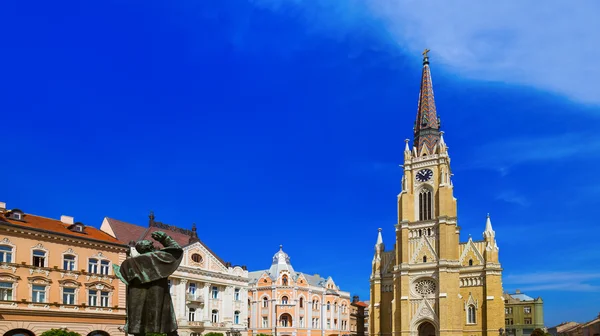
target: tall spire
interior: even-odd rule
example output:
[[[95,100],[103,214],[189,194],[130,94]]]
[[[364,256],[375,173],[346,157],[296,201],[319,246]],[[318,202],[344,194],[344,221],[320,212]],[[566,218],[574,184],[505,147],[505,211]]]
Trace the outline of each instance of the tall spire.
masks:
[[[492,227],[491,221],[489,213],[487,215],[485,231],[483,232],[484,238],[494,238],[495,236],[495,232]]]
[[[417,113],[414,130],[414,146],[420,154],[425,144],[429,154],[433,154],[434,148],[440,138],[440,122],[437,116],[430,70],[429,64],[428,49],[425,49],[424,53],[422,75]]]

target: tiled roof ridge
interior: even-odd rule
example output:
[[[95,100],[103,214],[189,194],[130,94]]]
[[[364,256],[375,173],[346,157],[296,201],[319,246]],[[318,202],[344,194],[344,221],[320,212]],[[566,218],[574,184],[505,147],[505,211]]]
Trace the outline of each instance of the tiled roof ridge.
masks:
[[[192,230],[186,229],[172,225],[161,222],[153,221],[151,221],[149,227],[154,227],[175,232],[181,233],[188,236],[192,237],[194,234]]]

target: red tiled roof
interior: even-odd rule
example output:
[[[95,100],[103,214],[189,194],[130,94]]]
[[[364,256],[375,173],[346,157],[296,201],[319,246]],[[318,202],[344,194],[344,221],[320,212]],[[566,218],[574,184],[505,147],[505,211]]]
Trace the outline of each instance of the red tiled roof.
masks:
[[[22,220],[17,220],[7,217],[7,213],[0,213],[0,221],[6,222],[11,224],[34,229],[42,230],[75,237],[82,239],[91,239],[111,243],[122,244],[119,240],[102,231],[91,226],[84,225],[84,229],[83,232],[78,232],[70,230],[69,228],[72,224],[66,224],[59,220],[28,214],[23,214]]]
[[[359,302],[352,303],[355,304],[353,305],[364,307],[368,307],[369,305],[364,302],[359,301]]]
[[[136,241],[144,239],[151,240],[151,234],[156,231],[163,231],[173,238],[182,247],[189,245],[191,236],[185,233],[187,230],[168,225],[158,223],[161,227],[152,226],[148,227],[144,227],[110,218],[107,219],[117,239],[127,244],[131,241]],[[227,264],[207,246],[198,239],[199,243],[224,265]]]
[[[128,244],[131,240],[135,241],[139,240],[142,235],[144,235],[146,228],[107,217],[107,220],[114,233],[116,238],[125,244]]]

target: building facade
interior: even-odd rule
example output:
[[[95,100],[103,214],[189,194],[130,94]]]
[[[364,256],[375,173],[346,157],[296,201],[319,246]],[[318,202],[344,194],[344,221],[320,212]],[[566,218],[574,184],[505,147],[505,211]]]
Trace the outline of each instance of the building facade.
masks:
[[[515,294],[504,294],[505,304],[505,329],[508,336],[529,336],[536,328],[545,329],[544,322],[543,300],[539,297],[535,299],[517,290]]]
[[[365,336],[365,311],[367,307],[368,309],[368,304],[359,300],[359,296],[353,296],[352,301],[350,307],[350,336]]]
[[[74,221],[73,217],[61,216],[60,220],[47,218],[25,213],[18,209],[7,210],[4,202],[0,204],[0,333],[7,336],[16,335],[34,336],[53,328],[60,328],[90,336],[124,335],[122,329],[125,322],[125,286],[112,274],[112,263],[122,263],[129,248],[116,239],[97,229]]]
[[[471,238],[462,244],[459,239],[460,228],[457,224],[457,209],[448,150],[441,131],[434,98],[428,57],[425,51],[417,115],[414,128],[413,146],[406,140],[401,191],[397,199],[397,221],[393,249],[386,252],[380,228],[372,264],[369,332],[371,336],[387,335],[391,336],[406,335],[498,335],[499,329],[504,328],[504,303],[501,277],[502,273],[494,231],[488,215],[482,240],[475,241]]]
[[[600,313],[596,318],[590,321],[581,324],[574,322],[568,322],[549,329],[549,333],[556,336],[600,336]]]
[[[180,336],[197,336],[201,334],[211,332],[229,333],[247,335],[248,311],[248,272],[245,266],[233,266],[228,262],[223,261],[199,239],[195,225],[189,230],[155,221],[154,214],[150,214],[148,227],[144,227],[109,218],[104,219],[101,229],[113,237],[128,243],[132,254],[137,253],[133,247],[134,242],[143,239],[151,239],[151,234],[156,231],[162,231],[166,233],[181,245],[184,251],[183,259],[178,269],[170,278],[170,289],[178,325],[178,332]]]
[[[250,291],[249,302],[250,308],[249,331],[250,335],[264,334],[280,336],[346,336],[350,334],[349,326],[350,318],[350,294],[340,290],[331,277],[323,278],[317,274],[311,275],[295,271],[290,262],[290,258],[281,248],[273,257],[271,267],[266,270],[250,272]]]

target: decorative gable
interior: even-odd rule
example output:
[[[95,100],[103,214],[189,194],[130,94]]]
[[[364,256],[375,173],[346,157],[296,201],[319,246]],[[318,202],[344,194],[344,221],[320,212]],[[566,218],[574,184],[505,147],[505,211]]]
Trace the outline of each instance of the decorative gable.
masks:
[[[225,265],[214,255],[199,242],[184,247],[184,260],[183,264],[190,267],[199,268],[204,270],[208,270],[221,273],[228,273],[228,267]]]
[[[426,236],[422,236],[413,255],[411,259],[411,263],[416,263],[423,262],[424,255],[427,259],[427,262],[432,262],[437,261],[438,257],[433,247]]]
[[[463,266],[469,266],[469,260],[473,260],[473,265],[483,265],[485,262],[483,257],[475,245],[471,237],[470,237],[468,241],[465,246],[460,258],[459,261]]]
[[[437,316],[434,309],[433,304],[429,299],[423,298],[420,302],[417,309],[412,321],[413,325],[420,321],[424,319],[428,319],[432,321],[436,321],[437,320]]]

